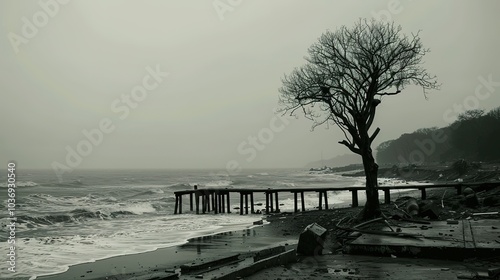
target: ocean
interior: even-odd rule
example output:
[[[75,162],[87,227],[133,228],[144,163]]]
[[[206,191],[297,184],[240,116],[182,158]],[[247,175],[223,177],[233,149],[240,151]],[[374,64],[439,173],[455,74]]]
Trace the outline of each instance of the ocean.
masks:
[[[208,187],[235,188],[337,187],[364,186],[364,177],[344,177],[338,174],[311,174],[306,170],[277,169],[273,170],[245,170],[238,174],[229,176],[224,170],[76,170],[66,175],[62,183],[51,170],[17,170],[16,208],[16,273],[7,273],[7,262],[3,260],[0,266],[2,272],[0,278],[27,278],[34,279],[38,276],[65,272],[69,266],[115,256],[140,253],[182,244],[190,238],[251,227],[253,222],[261,219],[261,215],[239,215],[239,210],[233,210],[231,214],[214,214],[196,215],[189,211],[189,199],[184,199],[183,215],[174,215],[175,191],[191,189],[197,184],[199,189]],[[349,192],[329,192],[329,206],[348,205],[352,200]],[[8,251],[7,227],[10,222],[6,215],[1,215],[2,234],[0,238],[4,260]],[[281,194],[280,201],[282,211],[293,211],[293,194]],[[306,209],[317,207],[317,194],[309,192],[306,196]],[[265,196],[256,195],[254,203],[265,203]],[[2,191],[7,193],[6,178],[3,174],[1,186]],[[232,196],[231,208],[239,206],[237,197]]]

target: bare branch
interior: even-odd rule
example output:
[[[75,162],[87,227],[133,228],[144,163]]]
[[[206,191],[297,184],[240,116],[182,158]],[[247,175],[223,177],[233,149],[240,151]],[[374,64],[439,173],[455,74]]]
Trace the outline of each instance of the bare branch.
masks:
[[[370,142],[371,144],[379,133],[380,132],[380,128],[377,127],[373,134],[370,136]]]
[[[345,140],[340,142],[354,152],[371,151],[370,145],[381,130],[378,127],[370,137],[368,133],[375,117],[376,108],[380,101],[377,97],[397,95],[407,86],[411,84],[422,87],[425,96],[428,90],[439,88],[435,76],[430,75],[422,66],[423,57],[430,51],[423,47],[418,32],[409,36],[401,34],[401,27],[394,24],[360,19],[353,28],[341,27],[336,31],[326,31],[309,49],[305,65],[295,69],[281,80],[283,85],[280,89],[280,104],[284,105],[284,110],[294,113],[300,108],[305,117],[313,121],[313,128],[325,124],[336,124],[344,135]]]
[[[361,154],[361,152],[359,148],[353,147],[355,146],[349,143],[345,140],[341,140],[343,141],[340,141],[337,143],[345,145],[348,148],[354,153],[359,154]]]

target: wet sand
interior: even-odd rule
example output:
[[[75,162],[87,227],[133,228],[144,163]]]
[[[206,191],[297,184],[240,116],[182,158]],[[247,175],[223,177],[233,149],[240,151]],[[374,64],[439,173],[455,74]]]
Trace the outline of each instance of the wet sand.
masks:
[[[262,225],[248,229],[223,233],[190,239],[187,243],[179,246],[158,249],[154,251],[138,254],[119,256],[87,263],[71,266],[66,272],[50,276],[44,276],[36,278],[43,280],[99,279],[126,279],[132,276],[144,275],[164,271],[174,271],[179,268],[181,264],[188,264],[198,260],[204,260],[231,255],[237,253],[248,253],[268,246],[296,242],[298,236],[285,235],[275,227],[267,225]]]
[[[340,205],[345,208],[335,208],[321,211],[309,209],[305,212],[293,213],[287,212],[271,215],[266,218],[272,224],[250,227],[249,229],[233,231],[189,239],[187,243],[177,246],[159,249],[149,252],[119,256],[71,266],[66,272],[47,276],[41,276],[36,279],[45,280],[97,279],[127,279],[132,277],[167,271],[175,272],[183,264],[188,264],[195,261],[213,259],[239,253],[246,253],[271,246],[297,242],[299,235],[307,225],[315,222],[327,228],[331,227],[337,217],[342,217],[347,213],[354,215],[360,211],[362,207],[351,208],[346,205]],[[261,216],[255,214],[255,221],[259,220]],[[365,202],[361,195],[360,204]],[[406,196],[413,192],[405,192]]]

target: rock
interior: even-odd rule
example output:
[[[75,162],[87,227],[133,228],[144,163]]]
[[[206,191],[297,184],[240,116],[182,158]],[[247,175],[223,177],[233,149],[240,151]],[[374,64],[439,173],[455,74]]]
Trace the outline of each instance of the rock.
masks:
[[[500,275],[500,267],[494,267],[496,268],[492,268],[488,269],[488,276],[492,278],[497,276]]]
[[[441,271],[448,271],[451,269],[449,268],[441,268]]]
[[[427,202],[421,203],[420,207],[420,211],[419,216],[424,217],[428,217],[431,219],[438,219],[441,212],[441,208],[438,207],[435,203],[431,201],[432,202]]]
[[[320,255],[322,254],[323,247],[325,238],[327,233],[326,229],[315,223],[308,225],[300,235],[299,240],[297,247],[297,253],[299,254],[311,256]]]
[[[484,198],[483,203],[486,206],[494,206],[498,204],[500,204],[500,196],[489,196]]]
[[[465,206],[470,207],[475,207],[479,205],[479,202],[477,196],[474,194],[468,194],[470,195],[466,195],[464,201]]]
[[[412,198],[410,198],[406,203],[406,212],[410,214],[412,216],[416,216],[419,212],[419,207],[417,202],[416,199]]]
[[[473,191],[470,187],[466,187],[463,191],[462,193],[466,196],[471,194],[475,194],[474,189]]]

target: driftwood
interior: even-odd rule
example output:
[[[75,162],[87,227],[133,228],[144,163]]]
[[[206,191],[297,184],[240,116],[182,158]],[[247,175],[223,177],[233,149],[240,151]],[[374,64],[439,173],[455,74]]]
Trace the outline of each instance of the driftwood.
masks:
[[[447,190],[445,190],[442,197],[441,202],[441,204],[442,208],[446,207],[444,205],[444,198],[446,194]]]
[[[500,214],[500,212],[486,212],[482,213],[474,213],[471,215],[475,216],[490,215],[496,215]]]
[[[380,217],[373,219],[359,224],[354,226],[353,228],[359,228],[363,226],[367,225],[374,222],[380,221],[384,219],[384,217]]]
[[[366,230],[362,229],[337,226],[337,228],[346,231],[350,231],[363,233],[368,234],[380,235],[395,236],[400,237],[419,238],[425,237],[421,234],[416,234],[397,232],[392,232],[377,230]]]

